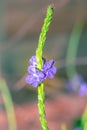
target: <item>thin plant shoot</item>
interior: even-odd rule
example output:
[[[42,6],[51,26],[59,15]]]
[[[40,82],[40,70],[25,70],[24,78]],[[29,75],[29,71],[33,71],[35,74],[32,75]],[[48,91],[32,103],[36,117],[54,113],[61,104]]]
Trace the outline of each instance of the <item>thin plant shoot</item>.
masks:
[[[45,78],[53,78],[56,72],[56,67],[54,65],[54,61],[52,58],[50,61],[46,61],[45,57],[44,59],[43,56],[43,48],[46,40],[46,36],[49,28],[49,26],[52,20],[53,14],[54,11],[53,6],[50,5],[47,10],[46,16],[44,22],[43,26],[42,27],[41,32],[39,37],[38,46],[36,50],[36,56],[32,56],[29,61],[30,63],[30,65],[28,67],[28,71],[29,75],[26,76],[26,82],[27,84],[31,84],[34,87],[38,89],[38,107],[40,119],[40,123],[41,123],[42,130],[49,130],[45,116],[46,116],[44,105],[45,95],[44,89],[44,85],[43,81],[47,79]]]

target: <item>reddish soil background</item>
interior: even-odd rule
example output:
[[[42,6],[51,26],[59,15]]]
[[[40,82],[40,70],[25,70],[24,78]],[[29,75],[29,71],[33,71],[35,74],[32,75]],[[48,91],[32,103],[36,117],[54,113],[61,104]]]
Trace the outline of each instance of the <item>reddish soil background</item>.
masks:
[[[66,122],[67,130],[71,130],[71,127],[73,123],[76,119],[80,117],[84,110],[86,105],[86,101],[85,98],[77,97],[78,96],[58,95],[60,96],[55,96],[55,98],[50,99],[46,99],[45,106],[47,122],[50,130],[61,130],[61,124]],[[28,103],[20,105],[15,105],[14,107],[16,118],[17,126],[17,130],[41,130],[41,128],[39,120],[39,116],[37,106],[37,102],[31,102],[33,103]],[[4,110],[2,108],[0,111],[0,130],[9,130],[8,127],[8,123],[6,114]]]

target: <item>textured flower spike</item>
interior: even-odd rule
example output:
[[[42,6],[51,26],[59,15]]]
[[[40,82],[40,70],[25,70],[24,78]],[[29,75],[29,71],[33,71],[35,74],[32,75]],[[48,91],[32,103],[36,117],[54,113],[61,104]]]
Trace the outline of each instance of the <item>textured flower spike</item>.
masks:
[[[42,130],[49,130],[47,124],[45,117],[45,116],[46,112],[45,114],[44,103],[45,94],[44,91],[44,86],[43,82],[47,77],[49,78],[53,78],[55,73],[56,73],[56,69],[54,65],[54,60],[49,60],[51,61],[46,62],[45,57],[44,59],[42,55],[43,53],[43,49],[46,38],[46,35],[49,28],[49,26],[51,22],[53,14],[53,7],[50,5],[47,10],[46,18],[45,18],[44,22],[40,35],[38,43],[38,46],[36,50],[36,56],[32,56],[30,60],[30,66],[28,67],[28,71],[30,75],[29,74],[26,78],[26,82],[29,84],[32,84],[33,87],[37,87],[38,89],[38,107],[40,118],[40,119]]]

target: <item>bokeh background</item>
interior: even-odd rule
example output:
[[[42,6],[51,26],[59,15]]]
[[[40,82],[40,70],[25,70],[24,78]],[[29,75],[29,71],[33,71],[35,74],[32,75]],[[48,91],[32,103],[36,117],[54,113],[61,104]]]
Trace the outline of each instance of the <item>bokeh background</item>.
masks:
[[[57,68],[57,72],[54,79],[48,79],[45,81],[46,111],[47,119],[50,130],[62,130],[62,124],[66,124],[67,130],[74,130],[75,123],[79,120],[85,108],[87,99],[86,94],[86,89],[85,90],[84,94],[80,95],[79,92],[81,85],[85,84],[85,88],[87,88],[87,38],[87,1],[85,0],[26,0],[0,0],[0,130],[11,130],[16,130],[13,122],[13,127],[10,128],[9,121],[12,117],[9,109],[13,107],[14,111],[15,122],[18,130],[39,130],[41,129],[39,120],[39,116],[37,106],[37,90],[30,85],[26,85],[25,81],[25,77],[27,74],[27,68],[29,64],[29,58],[33,55],[35,55],[35,51],[37,47],[39,35],[41,30],[48,5],[51,4],[55,7],[54,10],[54,14],[52,22],[49,31],[47,35],[47,39],[45,45],[43,55],[48,60],[53,58],[55,61],[55,65]],[[4,86],[2,83],[2,78],[6,83],[6,88]],[[4,94],[5,90],[7,89],[8,92]],[[9,108],[7,111],[6,103]],[[12,104],[9,103],[11,99]],[[5,96],[7,100],[3,98]]]

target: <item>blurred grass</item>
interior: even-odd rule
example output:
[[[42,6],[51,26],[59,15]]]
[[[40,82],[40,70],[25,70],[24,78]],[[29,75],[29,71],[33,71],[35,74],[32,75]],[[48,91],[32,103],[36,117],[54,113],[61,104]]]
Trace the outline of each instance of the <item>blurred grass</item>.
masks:
[[[4,79],[0,79],[0,92],[2,96],[3,100],[3,103],[5,107],[5,109],[7,116],[8,122],[9,130],[17,130],[16,125],[16,121],[15,116],[13,103],[12,98],[10,94],[10,92],[7,85],[6,86],[6,81],[5,83]]]
[[[76,63],[78,49],[79,43],[83,29],[84,25],[84,22],[82,21],[76,21],[76,22],[71,33],[70,40],[68,44],[67,54],[66,59],[66,65],[67,63],[66,71],[69,79],[70,81],[77,72],[75,63]],[[74,64],[72,64],[73,61]]]

